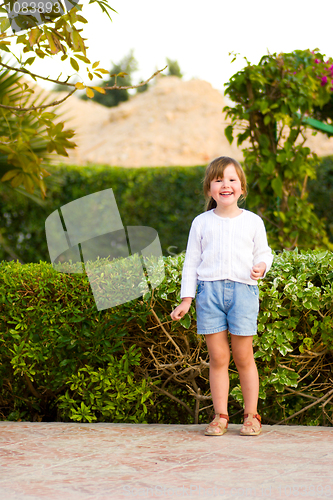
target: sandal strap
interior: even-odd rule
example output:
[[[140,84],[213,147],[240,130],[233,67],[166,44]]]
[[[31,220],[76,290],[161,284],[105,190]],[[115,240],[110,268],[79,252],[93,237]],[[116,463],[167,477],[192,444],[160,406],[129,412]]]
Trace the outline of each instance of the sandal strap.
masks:
[[[229,421],[229,416],[225,414],[221,414],[217,413],[216,412],[215,417],[218,416],[219,418],[223,418],[227,420],[228,423]]]
[[[207,435],[222,435],[227,431],[229,420],[229,416],[225,414],[215,413],[214,418],[214,419],[208,426],[205,431],[206,436]],[[219,419],[223,418],[227,420],[226,424],[222,423]],[[220,432],[215,432],[218,428]],[[214,428],[214,433],[213,431]]]
[[[256,418],[259,422],[260,423],[260,427],[262,426],[261,421],[261,417],[258,413],[256,414],[244,414],[244,418],[245,420],[248,416],[249,418],[249,415],[252,415],[252,418]]]

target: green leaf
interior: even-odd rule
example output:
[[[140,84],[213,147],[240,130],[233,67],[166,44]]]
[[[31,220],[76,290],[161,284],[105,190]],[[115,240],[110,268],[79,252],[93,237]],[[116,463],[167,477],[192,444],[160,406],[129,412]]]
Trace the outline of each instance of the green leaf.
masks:
[[[264,124],[267,125],[271,122],[271,118],[269,114],[266,114],[264,118]]]
[[[1,33],[4,33],[10,26],[10,22],[8,17],[1,17],[0,20],[0,29]]]
[[[35,57],[31,57],[27,59],[24,64],[27,65],[27,64],[30,65],[35,61]]]
[[[187,312],[184,317],[180,319],[180,323],[184,328],[189,329],[191,324],[191,318],[189,314]]]
[[[80,60],[81,60],[86,63],[89,64],[90,64],[90,61],[86,56],[78,54],[75,54],[75,57]]]
[[[283,190],[282,191],[283,185],[283,184],[280,176],[278,176],[274,178],[271,183],[273,189],[276,195],[282,198]]]
[[[224,132],[230,144],[232,144],[233,140],[233,129],[232,125],[230,125],[225,128]]]
[[[73,68],[75,71],[79,71],[79,65],[78,63],[74,58],[70,57],[70,63]]]

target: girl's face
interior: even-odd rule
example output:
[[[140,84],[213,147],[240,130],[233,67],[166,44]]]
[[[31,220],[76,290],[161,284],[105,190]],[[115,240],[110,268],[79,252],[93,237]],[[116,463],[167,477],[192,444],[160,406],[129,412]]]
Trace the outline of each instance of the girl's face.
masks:
[[[218,207],[224,208],[228,208],[237,207],[237,202],[243,191],[240,179],[233,164],[229,164],[224,170],[223,174],[223,178],[219,177],[212,180],[210,184],[210,190],[207,195],[211,196],[216,202]]]

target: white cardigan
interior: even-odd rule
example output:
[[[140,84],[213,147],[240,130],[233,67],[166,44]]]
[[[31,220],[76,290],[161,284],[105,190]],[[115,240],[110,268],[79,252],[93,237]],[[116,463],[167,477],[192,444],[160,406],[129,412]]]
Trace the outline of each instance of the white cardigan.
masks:
[[[266,274],[272,265],[273,255],[267,241],[265,226],[261,218],[252,212],[245,210],[238,216],[233,218],[223,218],[215,214],[213,209],[201,214],[194,219],[191,226],[186,252],[182,275],[181,290],[181,298],[188,297],[194,298],[196,293],[197,279],[204,281],[211,281],[227,279],[252,285],[257,284],[257,281],[250,278],[250,274],[252,267],[260,262],[266,262]]]

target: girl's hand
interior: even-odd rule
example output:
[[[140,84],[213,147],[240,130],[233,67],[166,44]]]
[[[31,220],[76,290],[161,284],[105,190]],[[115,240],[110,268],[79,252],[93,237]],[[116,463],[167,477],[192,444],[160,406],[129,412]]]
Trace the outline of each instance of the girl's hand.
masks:
[[[260,279],[264,274],[266,270],[266,265],[264,262],[260,262],[254,266],[253,267],[250,275],[251,279],[256,280]]]
[[[188,311],[190,307],[192,300],[192,298],[186,298],[182,300],[182,303],[173,310],[170,316],[171,316],[172,320],[177,321],[175,320],[180,320]]]

